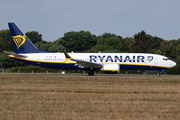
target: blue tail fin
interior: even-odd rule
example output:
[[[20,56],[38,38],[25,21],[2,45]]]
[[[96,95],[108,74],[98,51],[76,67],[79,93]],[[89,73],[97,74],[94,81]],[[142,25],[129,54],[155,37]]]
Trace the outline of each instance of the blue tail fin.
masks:
[[[25,35],[26,34],[23,34],[21,30],[17,27],[15,23],[8,23],[10,31],[12,38],[13,43],[16,54],[31,53],[47,53],[47,51],[41,50],[35,47],[31,42]]]

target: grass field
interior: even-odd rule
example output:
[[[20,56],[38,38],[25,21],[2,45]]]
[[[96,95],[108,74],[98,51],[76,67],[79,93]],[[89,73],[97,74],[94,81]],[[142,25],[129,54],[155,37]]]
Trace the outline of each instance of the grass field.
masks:
[[[29,76],[7,75],[0,75],[0,120],[6,120],[4,119],[13,120],[51,120],[49,119],[58,120],[101,120],[107,120],[111,119],[124,120],[165,120],[180,119],[180,77],[176,76],[163,76],[159,77],[153,76],[88,76]]]

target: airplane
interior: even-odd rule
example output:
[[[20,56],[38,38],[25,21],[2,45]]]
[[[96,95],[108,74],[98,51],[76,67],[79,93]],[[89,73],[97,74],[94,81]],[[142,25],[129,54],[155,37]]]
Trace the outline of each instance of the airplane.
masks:
[[[8,56],[13,59],[15,59],[23,62],[27,64],[43,67],[48,68],[62,70],[80,70],[89,71],[87,75],[92,76],[94,75],[94,71],[101,71],[106,74],[115,74],[120,73],[121,70],[157,70],[158,72],[157,76],[160,76],[161,72],[173,67],[177,64],[173,61],[164,56],[156,54],[142,53],[67,53],[63,48],[63,53],[53,53],[39,49],[32,44],[32,43],[27,37],[17,26],[14,22],[10,22],[8,23],[15,51],[15,53],[4,51],[5,53],[9,54]]]

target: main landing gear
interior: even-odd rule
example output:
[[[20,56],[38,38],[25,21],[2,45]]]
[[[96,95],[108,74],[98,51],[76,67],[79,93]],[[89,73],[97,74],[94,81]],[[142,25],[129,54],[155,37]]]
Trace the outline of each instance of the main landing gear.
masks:
[[[161,76],[161,72],[159,70],[157,76],[160,77]]]
[[[92,70],[88,72],[89,77],[90,76],[94,76],[94,71]]]
[[[91,67],[89,72],[88,73],[89,76],[94,76],[94,69],[95,68]]]

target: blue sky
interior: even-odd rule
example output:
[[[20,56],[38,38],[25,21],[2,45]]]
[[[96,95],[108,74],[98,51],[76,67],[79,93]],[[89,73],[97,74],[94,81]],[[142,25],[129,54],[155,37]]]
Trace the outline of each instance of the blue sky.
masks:
[[[64,36],[64,33],[72,31],[78,31],[82,30],[89,31],[97,36],[107,32],[122,36],[123,38],[128,37],[133,37],[137,33],[143,30],[148,34],[153,36],[157,36],[166,40],[176,39],[180,38],[180,0],[116,0],[0,0],[0,30],[4,29],[8,29],[7,22],[15,22],[20,28],[24,33],[28,31],[37,31],[43,35],[43,40],[49,41],[53,41],[59,38]]]

